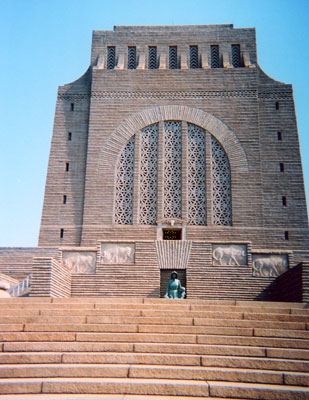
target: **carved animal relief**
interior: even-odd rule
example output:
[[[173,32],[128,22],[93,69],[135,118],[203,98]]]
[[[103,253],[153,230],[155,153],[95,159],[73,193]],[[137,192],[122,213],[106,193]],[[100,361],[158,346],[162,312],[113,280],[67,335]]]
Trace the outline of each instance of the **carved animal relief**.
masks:
[[[213,254],[213,265],[228,266],[243,265],[247,265],[247,250],[246,245],[215,244],[212,248]]]
[[[253,260],[252,265],[252,275],[258,277],[275,277],[280,275],[288,270],[288,258],[286,254],[281,255],[277,254],[278,255],[270,254],[253,254],[252,256]]]
[[[66,266],[72,273],[87,274],[91,273],[95,273],[96,269],[96,252],[63,252],[62,254],[63,262]]]
[[[131,243],[101,243],[101,263],[106,264],[130,264],[134,263],[135,245]]]

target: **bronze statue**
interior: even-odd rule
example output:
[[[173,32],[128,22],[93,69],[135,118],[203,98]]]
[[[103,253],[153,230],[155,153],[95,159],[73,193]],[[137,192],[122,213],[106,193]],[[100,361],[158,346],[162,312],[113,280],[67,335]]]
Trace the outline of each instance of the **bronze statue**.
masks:
[[[164,298],[179,298],[183,299],[185,296],[185,288],[181,286],[181,282],[180,281],[177,277],[178,276],[176,271],[171,272],[171,277],[168,281],[166,291]]]

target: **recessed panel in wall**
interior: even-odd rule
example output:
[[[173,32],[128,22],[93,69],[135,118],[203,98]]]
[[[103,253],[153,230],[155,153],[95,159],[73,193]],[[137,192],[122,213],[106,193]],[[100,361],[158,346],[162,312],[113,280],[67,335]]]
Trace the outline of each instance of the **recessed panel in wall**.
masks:
[[[62,256],[63,262],[72,273],[77,273],[81,274],[82,273],[87,274],[96,272],[96,252],[85,252],[67,251],[63,251]]]
[[[244,244],[213,244],[212,249],[213,261],[213,265],[223,266],[242,265],[247,265],[247,246]]]
[[[273,277],[278,276],[282,274],[288,270],[288,258],[287,254],[252,254],[252,275],[259,277]]]
[[[130,264],[134,263],[135,251],[135,243],[101,243],[101,264]]]

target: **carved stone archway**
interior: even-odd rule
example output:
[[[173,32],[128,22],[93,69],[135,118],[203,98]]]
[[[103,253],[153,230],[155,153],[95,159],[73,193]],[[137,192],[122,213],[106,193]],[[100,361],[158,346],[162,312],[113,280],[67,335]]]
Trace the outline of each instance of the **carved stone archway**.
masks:
[[[98,162],[98,170],[103,172],[113,171],[115,167],[119,154],[125,146],[128,141],[136,132],[149,125],[166,120],[176,120],[185,121],[196,125],[206,130],[220,142],[224,149],[230,161],[231,169],[234,173],[241,173],[248,172],[248,160],[244,149],[239,140],[232,130],[220,120],[211,114],[205,111],[191,107],[176,105],[165,105],[156,107],[148,108],[131,116],[122,122],[116,130],[112,134],[102,149],[101,156]]]

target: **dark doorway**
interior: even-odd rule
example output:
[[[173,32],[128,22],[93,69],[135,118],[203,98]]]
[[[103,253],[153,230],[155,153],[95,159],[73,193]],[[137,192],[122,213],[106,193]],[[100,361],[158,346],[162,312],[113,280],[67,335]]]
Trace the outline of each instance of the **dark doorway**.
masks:
[[[172,271],[176,271],[178,275],[178,279],[180,280],[182,286],[186,288],[186,270],[182,269],[178,269],[174,270],[160,270],[160,297],[163,298],[166,292],[166,288],[168,280],[171,276]]]
[[[182,238],[181,229],[163,229],[163,240],[181,240]]]

